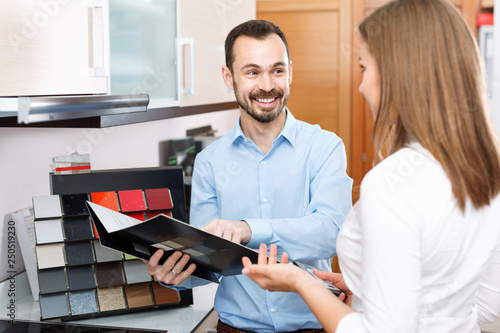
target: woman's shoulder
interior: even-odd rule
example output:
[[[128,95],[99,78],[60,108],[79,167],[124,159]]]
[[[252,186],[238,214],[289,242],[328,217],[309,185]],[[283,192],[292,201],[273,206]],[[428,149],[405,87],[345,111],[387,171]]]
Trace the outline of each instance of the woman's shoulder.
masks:
[[[438,185],[442,182],[449,183],[443,168],[434,158],[430,152],[424,148],[418,143],[413,143],[400,149],[383,160],[367,173],[362,182],[362,187],[376,189],[377,192],[389,194],[393,193],[397,195],[403,194],[407,191],[415,191],[415,189],[427,189]]]

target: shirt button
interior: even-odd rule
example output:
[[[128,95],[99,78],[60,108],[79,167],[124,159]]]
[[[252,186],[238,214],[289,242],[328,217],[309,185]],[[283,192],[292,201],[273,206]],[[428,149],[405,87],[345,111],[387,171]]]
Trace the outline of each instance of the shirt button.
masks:
[[[260,163],[261,165],[265,165],[267,163],[265,161],[261,161]]]
[[[271,312],[274,312],[272,313],[276,312],[276,309],[275,308],[271,308]]]
[[[263,202],[267,202],[268,200],[267,196],[266,198],[265,196],[262,200]]]

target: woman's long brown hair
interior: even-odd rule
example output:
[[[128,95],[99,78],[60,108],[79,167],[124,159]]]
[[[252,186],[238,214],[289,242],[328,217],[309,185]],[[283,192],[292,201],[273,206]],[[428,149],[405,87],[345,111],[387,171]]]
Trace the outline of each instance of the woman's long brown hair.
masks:
[[[369,50],[376,60],[381,79],[381,98],[373,133],[373,140],[375,148],[375,164],[414,140],[418,140],[442,165],[450,181],[454,195],[460,208],[464,210],[468,197],[476,209],[486,205],[500,192],[500,161],[499,146],[486,107],[484,68],[475,38],[459,11],[448,0],[401,0],[391,2],[375,11],[360,24],[359,31]]]

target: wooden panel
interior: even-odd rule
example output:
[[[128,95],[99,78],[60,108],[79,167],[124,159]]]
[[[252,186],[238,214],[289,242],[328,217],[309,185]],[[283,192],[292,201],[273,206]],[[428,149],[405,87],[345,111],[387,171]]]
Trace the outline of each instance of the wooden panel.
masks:
[[[288,105],[290,109],[297,118],[310,123],[319,124],[324,128],[336,132],[338,128],[338,81],[330,79],[338,76],[338,53],[336,49],[339,43],[337,27],[329,22],[338,22],[338,12],[313,12],[305,14],[300,12],[273,13],[272,18],[266,15],[259,16],[265,19],[272,20],[281,27],[287,36],[293,65],[293,79],[291,87],[291,97]],[[324,34],[319,33],[323,28]]]
[[[484,8],[493,8],[494,6],[494,4],[495,0],[481,0],[481,7]]]
[[[300,0],[286,0],[262,1],[262,0],[257,2],[257,13],[263,13],[297,11],[301,12],[308,11],[336,11],[340,9],[340,0],[310,0],[306,1]]]
[[[339,38],[340,42],[339,73],[339,126],[337,133],[342,139],[346,147],[347,163],[347,173],[351,175],[351,154],[352,128],[352,92],[351,88],[352,76],[352,55],[353,51],[352,36],[352,0],[341,0],[340,7]]]
[[[351,39],[350,8],[350,0],[331,1],[257,1],[257,18],[271,21],[278,25],[284,32],[288,40],[293,68],[293,79],[291,87],[291,95],[288,106],[296,118],[314,124],[319,124],[322,128],[338,133],[348,148],[350,141],[351,118],[350,111],[350,69],[351,65],[350,48]]]

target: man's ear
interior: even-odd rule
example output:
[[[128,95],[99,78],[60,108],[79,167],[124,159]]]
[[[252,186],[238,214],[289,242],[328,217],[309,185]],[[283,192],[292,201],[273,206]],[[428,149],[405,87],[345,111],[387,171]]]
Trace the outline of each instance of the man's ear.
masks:
[[[292,78],[293,70],[292,62],[290,59],[289,66],[289,86],[292,82]]]
[[[233,77],[231,72],[229,68],[225,65],[223,66],[222,67],[222,76],[225,83],[229,90],[234,90]]]

